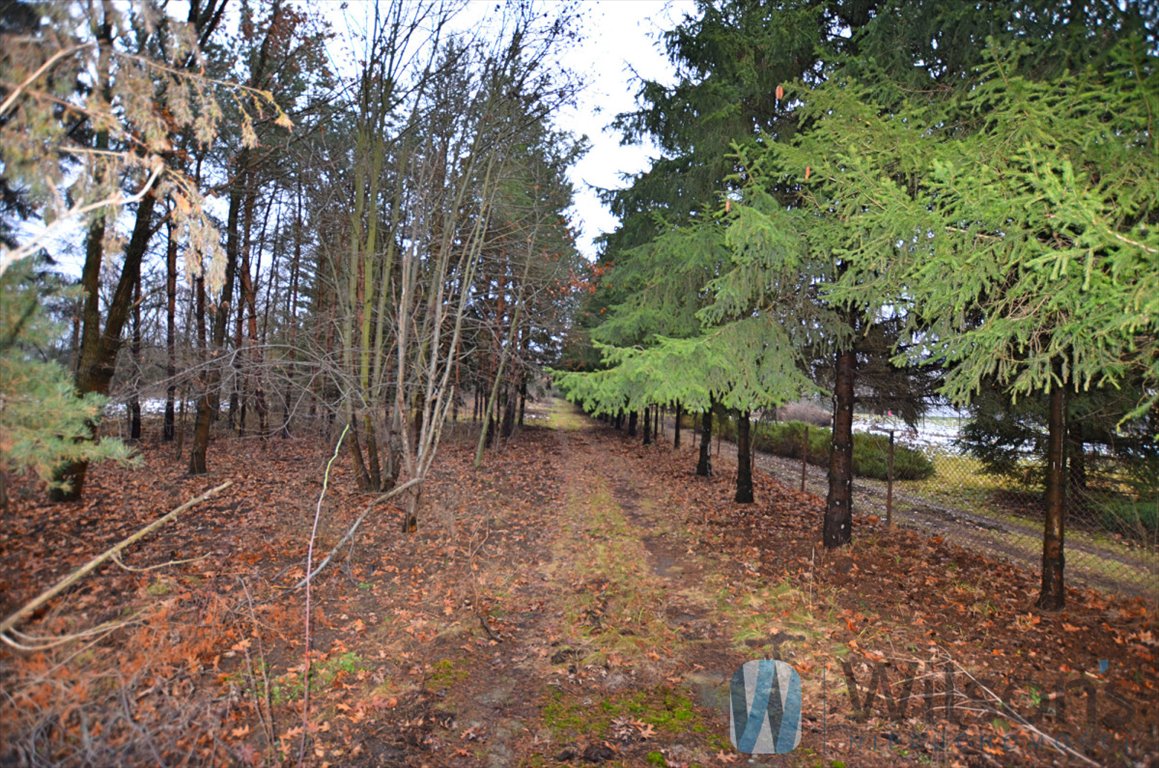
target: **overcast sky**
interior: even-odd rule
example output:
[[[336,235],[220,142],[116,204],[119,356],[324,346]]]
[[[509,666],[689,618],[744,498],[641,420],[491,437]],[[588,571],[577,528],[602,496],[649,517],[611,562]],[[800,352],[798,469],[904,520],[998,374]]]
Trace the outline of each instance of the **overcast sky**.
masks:
[[[621,146],[619,134],[607,128],[618,113],[634,110],[637,86],[633,73],[645,78],[665,82],[672,81],[672,66],[661,52],[659,36],[695,8],[692,0],[580,0],[582,30],[580,43],[560,56],[563,64],[581,76],[587,85],[579,94],[577,106],[561,111],[556,121],[557,127],[588,137],[591,149],[571,170],[571,179],[576,191],[573,225],[578,232],[577,244],[582,255],[593,260],[596,253],[595,238],[614,229],[618,222],[599,200],[594,188],[616,188],[626,186],[625,177],[647,168],[655,149],[649,146]],[[335,29],[359,28],[370,6],[370,0],[314,0]],[[79,239],[79,228],[52,239],[51,249],[66,271],[79,273],[81,256],[75,244]],[[493,13],[497,0],[470,0],[463,16],[468,25]],[[556,0],[541,0],[549,12]],[[221,208],[221,200],[208,202],[211,209]],[[27,225],[30,235],[38,227]]]
[[[580,232],[578,245],[584,255],[593,259],[596,251],[593,239],[603,233],[612,231],[618,222],[600,202],[593,188],[615,188],[625,186],[624,175],[647,169],[653,147],[621,146],[619,133],[606,129],[617,113],[634,110],[637,86],[633,81],[633,72],[645,78],[667,82],[672,80],[672,66],[661,51],[659,33],[675,26],[683,16],[693,10],[692,0],[586,0],[581,4],[584,15],[582,44],[563,56],[564,64],[585,77],[588,85],[580,95],[578,107],[561,113],[559,126],[588,136],[592,149],[572,170],[571,179],[576,188],[575,223]]]
[[[654,81],[671,82],[673,68],[661,51],[660,33],[673,27],[695,7],[693,0],[578,0],[581,42],[558,56],[563,65],[580,76],[587,85],[579,95],[577,107],[564,109],[557,116],[556,127],[588,137],[591,149],[571,170],[571,180],[576,190],[573,223],[578,232],[577,244],[582,255],[593,260],[596,253],[595,238],[614,229],[618,222],[599,201],[595,188],[616,188],[626,186],[624,177],[646,169],[655,150],[650,146],[621,146],[619,133],[606,129],[618,113],[634,110],[637,87],[634,74]],[[373,0],[315,0],[336,30],[358,30],[367,27],[366,17],[373,9]],[[470,0],[451,26],[469,30],[496,19],[496,9],[503,0]],[[558,0],[538,0],[548,14],[564,8]],[[335,67],[342,68],[342,58],[355,54],[336,52]]]

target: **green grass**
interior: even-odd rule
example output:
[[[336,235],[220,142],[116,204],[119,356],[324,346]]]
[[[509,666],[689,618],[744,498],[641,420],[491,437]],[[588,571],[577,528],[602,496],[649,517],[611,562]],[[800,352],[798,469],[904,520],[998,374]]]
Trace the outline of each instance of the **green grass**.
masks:
[[[577,407],[561,398],[554,398],[551,402],[547,426],[552,429],[567,431],[573,431],[585,429],[589,426],[589,420]]]
[[[757,423],[752,426],[752,441],[754,449],[790,458],[802,458],[804,451],[805,436],[808,429],[808,462],[817,466],[828,467],[831,430],[793,421],[773,423]],[[853,459],[855,476],[881,480],[888,480],[888,459],[889,439],[886,435],[857,432],[853,433]],[[934,476],[935,466],[923,452],[895,444],[893,475],[895,480],[921,480]],[[715,425],[727,439],[736,440],[735,419],[727,418]]]
[[[643,690],[616,693],[595,701],[570,695],[559,689],[552,689],[542,709],[543,722],[557,740],[563,742],[584,738],[601,739],[610,737],[612,724],[618,719],[626,717],[654,727],[657,731],[678,735],[688,733],[705,733],[707,727],[695,710],[692,700],[684,692],[663,686]]]
[[[353,675],[365,666],[364,660],[355,652],[351,651],[316,663],[311,665],[311,690],[318,690],[330,686],[340,674]],[[305,690],[305,680],[298,671],[293,670],[275,679],[270,689],[272,704],[279,705],[301,699]]]
[[[434,663],[431,670],[426,679],[426,687],[433,692],[445,691],[467,678],[469,674],[467,670],[460,667],[451,659],[443,659]]]
[[[601,663],[614,654],[630,661],[644,658],[657,647],[670,646],[679,640],[661,613],[665,598],[662,586],[648,564],[648,553],[602,479],[582,495],[572,495],[567,504],[568,533],[558,540],[555,560],[568,570],[560,578],[579,587],[567,595],[562,607],[565,620],[575,635],[586,639],[589,648],[582,658],[584,663]],[[585,558],[574,558],[574,551],[585,551]]]

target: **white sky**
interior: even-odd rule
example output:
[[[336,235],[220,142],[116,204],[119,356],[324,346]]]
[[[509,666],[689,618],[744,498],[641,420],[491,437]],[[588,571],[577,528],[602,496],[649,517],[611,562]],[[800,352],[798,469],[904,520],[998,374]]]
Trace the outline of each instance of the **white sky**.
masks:
[[[562,53],[559,60],[587,83],[578,98],[578,105],[559,112],[555,125],[576,135],[587,135],[591,150],[571,169],[570,178],[577,192],[571,222],[578,233],[577,246],[586,259],[596,258],[595,238],[616,228],[618,221],[599,201],[595,188],[618,188],[626,186],[625,177],[647,169],[656,150],[650,146],[621,146],[619,134],[608,128],[617,114],[635,109],[636,76],[668,83],[672,80],[672,67],[660,49],[659,33],[675,26],[684,15],[695,9],[692,0],[580,0],[581,40],[577,46]],[[357,26],[368,9],[371,0],[314,0],[337,31],[351,21]],[[72,229],[46,245],[67,271],[79,274],[81,256],[76,248],[79,229]],[[486,18],[500,0],[469,0],[464,17],[470,19]],[[557,0],[540,0],[549,13]],[[30,236],[41,229],[36,225],[25,226]]]
[[[558,55],[562,65],[579,75],[586,84],[576,107],[563,110],[557,115],[556,128],[587,136],[591,150],[571,169],[570,178],[577,193],[571,222],[578,233],[577,246],[586,259],[594,260],[596,253],[595,238],[614,229],[619,222],[600,202],[594,188],[617,188],[627,186],[624,177],[646,169],[655,150],[652,146],[621,146],[619,134],[607,128],[617,114],[635,109],[636,76],[668,83],[673,79],[672,66],[661,51],[659,33],[675,26],[685,14],[694,12],[694,0],[578,0],[581,39],[578,45]],[[374,0],[314,0],[336,30],[362,28]],[[466,28],[486,24],[503,0],[470,0],[454,25]],[[538,0],[546,13],[564,9],[560,0]],[[337,56],[352,55],[346,52],[341,44],[334,49]]]
[[[672,66],[660,49],[659,33],[675,26],[694,6],[691,0],[586,0],[582,4],[584,38],[579,46],[561,57],[565,64],[584,77],[588,84],[580,95],[578,108],[563,111],[557,126],[588,136],[592,150],[571,169],[571,180],[576,189],[575,216],[573,220],[580,233],[578,243],[581,252],[591,260],[596,254],[594,238],[615,228],[618,222],[600,202],[593,188],[617,188],[626,186],[624,175],[646,170],[655,151],[652,147],[620,146],[620,134],[607,128],[618,113],[630,111],[636,108],[634,75],[668,83],[673,77]]]

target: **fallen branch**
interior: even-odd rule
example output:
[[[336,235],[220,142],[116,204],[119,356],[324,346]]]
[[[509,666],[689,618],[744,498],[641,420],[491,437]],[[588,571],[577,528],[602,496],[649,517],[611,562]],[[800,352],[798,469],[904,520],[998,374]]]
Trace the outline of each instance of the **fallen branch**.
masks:
[[[339,541],[312,572],[308,571],[306,576],[292,588],[296,590],[301,589],[322,571],[337,554],[342,547],[353,537],[356,531],[377,505],[394,497],[424,481],[422,477],[416,477],[394,488],[390,491],[380,495],[371,501]]]
[[[304,619],[305,635],[305,665],[302,707],[302,738],[298,761],[299,766],[303,765],[310,728],[309,723],[311,656],[311,584],[308,580],[306,586]],[[333,454],[326,465],[321,492],[318,498],[308,545],[307,560],[307,574],[312,567],[313,555],[324,499],[329,485],[331,469],[339,455],[341,447],[350,427],[347,422],[335,446]]]
[[[180,513],[214,496],[231,485],[233,481],[228,481],[183,504],[91,560],[0,622],[0,635],[6,633],[48,602],[68,589],[108,560],[118,556],[121,551],[130,546],[177,517]]]
[[[45,637],[36,637],[25,634],[11,628],[8,633],[0,634],[0,641],[19,651],[29,653],[47,650],[78,640],[86,639],[95,636],[99,639],[112,632],[136,622],[135,616],[127,620],[106,622],[96,627],[76,633],[61,636]]]
[[[142,573],[174,566],[204,560],[212,556],[212,553],[208,553],[199,557],[168,561],[149,566],[142,567],[130,566],[122,561],[119,553],[113,555],[114,562],[120,567],[127,572]]]
[[[1016,711],[996,693],[982,683],[960,664],[946,653],[947,657],[956,668],[969,679],[998,705],[998,709],[989,709],[977,710],[1010,718],[1016,726],[1033,734],[1044,741],[1049,746],[1061,754],[1075,758],[1088,765],[1100,768],[1100,764],[1092,760],[1071,747],[1067,743],[1048,734],[1038,728]]]

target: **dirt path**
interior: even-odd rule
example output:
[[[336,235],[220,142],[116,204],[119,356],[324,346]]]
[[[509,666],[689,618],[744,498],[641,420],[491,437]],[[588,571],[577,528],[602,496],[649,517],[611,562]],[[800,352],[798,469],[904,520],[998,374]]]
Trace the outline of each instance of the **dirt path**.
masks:
[[[473,598],[485,622],[458,621],[462,632],[441,637],[426,654],[424,682],[406,714],[429,725],[397,753],[406,765],[564,766],[731,765],[739,759],[728,737],[729,678],[744,661],[783,658],[801,672],[806,700],[802,745],[790,755],[743,758],[749,765],[898,765],[1069,765],[1064,754],[1011,740],[996,753],[980,735],[994,722],[994,702],[973,701],[972,673],[1001,674],[1011,703],[1027,667],[1017,661],[1025,642],[1039,647],[1079,616],[1030,624],[999,641],[996,628],[1019,624],[1034,579],[980,560],[960,567],[949,550],[908,536],[831,556],[814,549],[815,501],[758,476],[758,495],[779,500],[775,506],[732,505],[727,458],[713,480],[696,479],[680,454],[661,446],[643,447],[557,403],[539,415],[552,429],[525,432],[518,440],[538,464],[538,475],[530,479],[543,495],[534,507],[493,506],[487,535],[473,534]],[[947,720],[930,701],[962,700]],[[1030,664],[1036,674],[1067,667],[1056,660]],[[916,558],[908,581],[895,567],[902,557]],[[949,724],[962,736],[956,745],[944,741]],[[953,561],[948,574],[922,568]],[[1060,642],[1056,650],[1068,658],[1079,652]],[[519,472],[502,457],[494,462],[505,472]],[[962,710],[982,714],[977,724],[963,719]],[[872,530],[861,529],[860,540],[879,541]],[[1049,728],[1080,727],[1052,720]]]
[[[669,765],[710,764],[728,748],[725,720],[720,718],[733,658],[726,625],[713,619],[715,603],[707,587],[720,581],[686,532],[631,471],[631,447],[609,441],[595,426],[557,404],[550,437],[557,487],[538,522],[540,558],[527,563],[526,582],[491,608],[497,620],[489,621],[493,654],[485,665],[471,664],[444,701],[456,714],[454,727],[476,743],[470,754],[486,766],[604,763]],[[497,584],[512,564],[507,557],[488,561],[480,580]]]
[[[12,603],[20,602],[73,561],[82,562],[155,510],[230,478],[237,490],[134,549],[131,570],[105,568],[28,629],[45,637],[131,614],[137,623],[85,645],[26,655],[0,649],[0,763],[57,766],[154,764],[468,767],[707,766],[1080,765],[1050,739],[1065,739],[1101,765],[1142,765],[1159,752],[1159,726],[1154,715],[1159,629],[1147,604],[1071,589],[1065,612],[1034,612],[1037,575],[922,534],[862,522],[851,547],[828,553],[817,544],[820,501],[755,472],[756,505],[732,503],[734,463],[724,454],[712,478],[695,477],[691,453],[660,444],[646,446],[552,401],[530,412],[529,425],[476,469],[470,423],[452,429],[424,491],[418,532],[399,534],[400,510],[383,505],[314,585],[311,601],[309,713],[305,719],[304,595],[292,587],[304,575],[306,531],[321,508],[317,551],[329,551],[369,500],[354,487],[351,468],[337,463],[323,504],[320,477],[332,447],[303,441],[231,442],[219,448],[240,457],[210,478],[191,479],[165,446],[147,454],[149,483],[124,467],[99,467],[84,511],[20,502],[0,543],[0,582]],[[772,657],[791,663],[802,679],[802,742],[790,755],[748,758],[735,753],[729,738],[729,679],[742,662]]]

